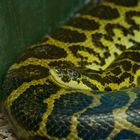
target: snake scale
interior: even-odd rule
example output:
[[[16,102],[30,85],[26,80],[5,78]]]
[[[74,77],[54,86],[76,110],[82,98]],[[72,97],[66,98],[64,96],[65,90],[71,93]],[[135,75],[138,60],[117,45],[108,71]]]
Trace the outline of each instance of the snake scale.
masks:
[[[20,139],[35,140],[92,140],[140,140],[140,61],[140,0],[104,0],[93,6],[92,2],[76,14],[61,27],[38,43],[31,46],[9,69],[3,83],[2,102],[4,113],[7,115],[15,133]]]

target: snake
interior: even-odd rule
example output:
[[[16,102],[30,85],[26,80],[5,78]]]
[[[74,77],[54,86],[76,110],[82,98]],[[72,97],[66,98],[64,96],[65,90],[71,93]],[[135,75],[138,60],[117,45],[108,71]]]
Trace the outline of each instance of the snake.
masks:
[[[9,69],[5,77],[2,88],[2,105],[3,111],[8,118],[14,132],[19,139],[34,140],[125,140],[140,140],[140,52],[140,0],[103,0],[95,4],[91,1],[82,9],[77,12],[59,28],[45,37],[39,42],[30,46],[16,61]]]

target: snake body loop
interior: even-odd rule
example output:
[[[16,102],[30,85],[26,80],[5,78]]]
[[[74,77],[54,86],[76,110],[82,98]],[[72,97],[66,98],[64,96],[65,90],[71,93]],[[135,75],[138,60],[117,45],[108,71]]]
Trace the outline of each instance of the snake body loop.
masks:
[[[18,137],[30,140],[46,140],[50,139],[55,140],[105,140],[140,139],[140,61],[140,0],[106,0],[96,5],[92,5],[91,3],[68,21],[60,28],[50,35],[46,37],[44,41],[32,46],[18,59],[16,63],[11,66],[6,76],[3,86],[3,99],[2,103],[5,113],[8,117],[11,124]]]

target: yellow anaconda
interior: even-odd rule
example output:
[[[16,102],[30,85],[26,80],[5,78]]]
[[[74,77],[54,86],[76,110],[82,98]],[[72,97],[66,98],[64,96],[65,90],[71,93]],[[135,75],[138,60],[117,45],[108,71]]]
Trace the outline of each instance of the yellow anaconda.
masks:
[[[4,110],[10,121],[17,136],[20,138],[31,140],[46,140],[50,139],[55,140],[113,140],[121,140],[123,139],[140,140],[140,62],[140,0],[104,0],[96,5],[92,5],[91,3],[72,18],[63,26],[39,43],[32,46],[25,52],[17,62],[10,67],[3,84],[3,99],[2,103]]]

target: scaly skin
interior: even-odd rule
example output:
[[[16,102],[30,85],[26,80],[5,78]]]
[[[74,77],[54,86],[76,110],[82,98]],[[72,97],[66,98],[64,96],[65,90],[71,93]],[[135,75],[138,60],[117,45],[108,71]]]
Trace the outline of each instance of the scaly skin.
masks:
[[[50,35],[43,41],[30,47],[16,63],[11,66],[6,76],[3,86],[3,108],[9,119],[18,137],[20,138],[32,140],[44,140],[48,139],[57,140],[99,140],[106,139],[110,140],[129,139],[140,139],[140,92],[139,88],[140,80],[140,0],[106,0],[96,5],[92,5],[91,3],[77,14],[62,27]]]

